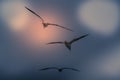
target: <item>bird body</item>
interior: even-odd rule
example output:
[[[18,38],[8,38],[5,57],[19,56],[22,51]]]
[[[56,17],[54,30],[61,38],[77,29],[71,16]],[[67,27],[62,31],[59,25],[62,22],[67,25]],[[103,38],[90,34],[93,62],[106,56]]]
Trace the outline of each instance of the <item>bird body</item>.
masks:
[[[63,68],[51,67],[47,67],[49,68],[44,68],[39,70],[42,71],[54,69],[58,71],[59,72],[63,72],[65,70],[69,70],[78,71],[79,73],[79,70],[74,68]]]
[[[44,28],[47,28],[48,26],[48,24],[46,23],[42,23]]]
[[[46,44],[64,44],[70,51],[71,49],[72,42],[73,44],[75,42],[88,36],[88,34],[81,36],[72,40],[68,42],[69,41],[59,42],[51,42]]]
[[[66,47],[70,50],[71,50],[71,43],[70,43],[66,41],[64,43]]]

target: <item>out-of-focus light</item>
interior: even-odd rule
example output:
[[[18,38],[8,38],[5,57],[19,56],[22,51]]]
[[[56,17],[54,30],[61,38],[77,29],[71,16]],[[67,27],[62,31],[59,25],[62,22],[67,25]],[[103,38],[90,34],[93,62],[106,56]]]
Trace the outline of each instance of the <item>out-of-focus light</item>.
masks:
[[[25,9],[24,6],[27,6],[26,2],[23,0],[19,1],[21,0],[13,0],[9,1],[4,1],[2,2],[0,8],[1,6],[1,9],[2,15],[1,15],[3,19],[13,31],[19,31],[25,28],[26,26],[27,28],[27,24],[29,20],[29,15]]]
[[[118,46],[114,47],[108,51],[103,52],[105,53],[104,57],[103,55],[96,59],[97,60],[92,61],[92,63],[90,64],[92,64],[90,69],[92,73],[93,72],[95,73],[92,75],[101,77],[114,78],[119,77],[120,71],[120,45],[116,45]]]
[[[114,33],[117,29],[118,25],[119,11],[118,6],[115,2],[109,1],[100,0],[94,1],[95,0],[91,0],[86,2],[85,2],[79,6],[78,13],[78,17],[80,21],[80,23],[86,26],[93,31],[96,31],[94,32],[99,33],[103,35],[108,35],[106,36],[113,34],[114,34]]]

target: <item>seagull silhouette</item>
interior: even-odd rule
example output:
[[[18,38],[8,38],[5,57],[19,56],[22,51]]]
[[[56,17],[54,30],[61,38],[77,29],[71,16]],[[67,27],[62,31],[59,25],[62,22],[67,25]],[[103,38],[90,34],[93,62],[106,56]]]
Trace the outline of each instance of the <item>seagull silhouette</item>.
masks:
[[[47,67],[49,68],[44,68],[39,70],[42,71],[54,69],[60,71],[58,72],[62,72],[64,70],[71,70],[80,72],[80,70],[73,68],[67,68],[63,67],[63,68],[51,67]]]
[[[25,7],[26,9],[35,15],[40,19],[41,19],[43,27],[46,28],[50,25],[59,27],[70,31],[74,31],[70,29],[57,24],[49,23],[45,23],[44,19],[39,15],[38,14],[27,7]]]
[[[47,45],[52,44],[64,44],[70,51],[71,49],[72,42],[73,44],[75,42],[88,36],[88,34],[85,35],[81,36],[72,40],[68,42],[69,41],[59,42],[53,42],[47,43]]]

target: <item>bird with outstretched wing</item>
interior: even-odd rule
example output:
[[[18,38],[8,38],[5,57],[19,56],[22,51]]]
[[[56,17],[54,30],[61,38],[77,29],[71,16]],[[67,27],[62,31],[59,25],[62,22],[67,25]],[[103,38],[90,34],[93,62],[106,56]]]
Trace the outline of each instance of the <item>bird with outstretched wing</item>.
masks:
[[[25,7],[26,9],[35,15],[39,18],[41,19],[42,23],[44,23],[44,19],[39,15],[27,7]]]
[[[71,49],[72,42],[73,44],[75,42],[88,36],[90,34],[86,34],[77,38],[72,39],[74,40],[68,41],[63,41],[63,42],[61,41],[57,42],[53,42],[47,43],[47,45],[50,44],[64,44],[70,51]]]
[[[80,70],[73,68],[60,68],[63,70],[71,70],[80,72]]]
[[[39,70],[42,71],[54,69],[60,71],[58,72],[62,72],[64,70],[69,70],[78,71],[79,73],[80,70],[73,68],[64,68],[66,67],[62,68],[52,67],[47,67],[49,68],[44,68]]]
[[[56,26],[70,31],[74,31],[68,28],[57,24],[48,23],[46,24]]]
[[[64,42],[49,42],[51,43],[47,43],[47,45],[50,44],[64,44]]]
[[[35,12],[27,7],[25,7],[26,9],[35,15],[42,20],[42,23],[44,28],[48,27],[50,25],[62,28],[66,30],[72,31],[74,31],[70,29],[57,24],[49,23],[45,23],[44,19],[39,15]]]
[[[90,34],[86,34],[86,35],[81,36],[77,38],[75,38],[69,42],[71,44],[75,42],[88,36]]]

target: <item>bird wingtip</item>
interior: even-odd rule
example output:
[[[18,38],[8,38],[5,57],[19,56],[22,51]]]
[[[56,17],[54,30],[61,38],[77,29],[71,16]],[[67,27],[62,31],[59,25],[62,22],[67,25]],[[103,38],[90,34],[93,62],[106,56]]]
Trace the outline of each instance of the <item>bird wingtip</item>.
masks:
[[[78,70],[76,71],[80,72],[82,71]]]
[[[27,9],[28,9],[27,6],[23,6]]]
[[[85,37],[89,36],[91,34],[84,34],[86,35],[82,35]]]
[[[86,36],[89,36],[91,34],[86,34]]]
[[[74,32],[74,30],[69,30],[72,32]]]

